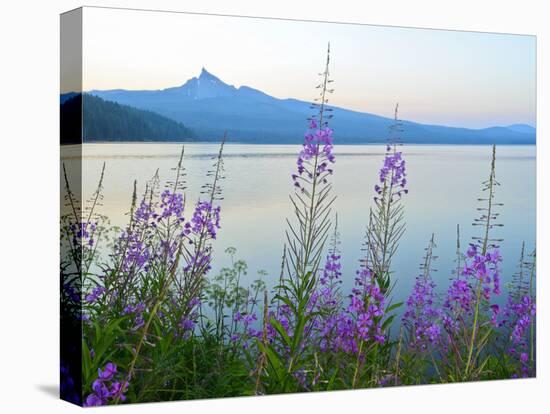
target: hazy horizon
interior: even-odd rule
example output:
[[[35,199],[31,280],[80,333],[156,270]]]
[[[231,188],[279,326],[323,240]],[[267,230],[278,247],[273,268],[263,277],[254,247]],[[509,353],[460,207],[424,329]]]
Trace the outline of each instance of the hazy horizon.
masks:
[[[155,90],[178,86],[199,75],[202,66],[226,83],[238,87],[245,85],[282,99],[289,98],[310,101],[315,97],[318,73],[323,69],[327,42],[331,43],[331,70],[335,91],[329,104],[356,111],[391,117],[395,102],[399,102],[403,119],[426,124],[479,128],[525,124],[536,127],[536,38],[532,36],[393,27],[247,18],[164,12],[149,13],[136,10],[85,8],[83,22],[83,87],[85,91],[114,89]]]

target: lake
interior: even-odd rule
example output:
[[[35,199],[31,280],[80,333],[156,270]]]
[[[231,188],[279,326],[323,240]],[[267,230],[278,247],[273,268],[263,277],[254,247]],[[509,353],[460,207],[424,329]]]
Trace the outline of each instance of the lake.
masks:
[[[407,164],[409,194],[404,197],[407,228],[392,266],[398,283],[393,294],[396,300],[404,300],[410,291],[428,241],[435,232],[437,260],[433,277],[440,291],[445,291],[454,266],[457,223],[461,228],[464,247],[478,228],[470,225],[477,214],[478,198],[482,196],[481,184],[489,175],[491,151],[490,146],[408,145],[401,147]],[[224,251],[229,246],[237,248],[237,256],[248,263],[248,281],[256,279],[258,270],[265,270],[268,274],[264,279],[269,287],[278,281],[287,217],[293,216],[288,196],[293,190],[290,174],[295,170],[296,155],[300,147],[295,145],[255,145],[227,144],[224,153],[226,179],[222,182],[223,192],[221,229],[214,244],[213,274],[231,261]],[[92,194],[99,178],[102,164],[106,163],[104,186],[104,204],[100,211],[108,216],[113,224],[123,226],[127,223],[134,178],[138,183],[138,192],[143,193],[146,183],[158,169],[162,181],[171,178],[181,150],[181,144],[134,143],[130,144],[100,143],[83,145],[83,193],[86,198]],[[384,155],[384,145],[335,146],[336,157],[333,192],[337,197],[333,210],[338,213],[343,265],[344,290],[351,287],[361,255],[361,249],[369,208],[373,203],[374,187]],[[493,236],[505,239],[501,245],[503,282],[509,281],[515,271],[523,240],[529,252],[534,248],[536,223],[536,146],[501,146],[497,149],[496,176],[501,185],[496,191],[496,200],[505,204],[500,209],[500,221],[505,226],[496,229]],[[206,182],[206,174],[218,149],[216,144],[186,144],[184,165],[187,173],[187,200],[194,203],[199,195],[200,186]],[[193,209],[187,208],[187,218]],[[65,162],[73,162],[69,155]]]

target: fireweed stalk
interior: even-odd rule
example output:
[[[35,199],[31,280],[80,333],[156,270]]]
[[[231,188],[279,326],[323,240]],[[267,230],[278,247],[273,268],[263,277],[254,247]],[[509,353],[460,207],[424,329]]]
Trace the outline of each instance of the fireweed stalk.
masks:
[[[375,206],[371,216],[372,220],[367,231],[370,233],[370,238],[368,254],[372,273],[381,289],[385,294],[390,288],[390,276],[391,260],[397,251],[400,240],[405,231],[404,214],[404,208],[401,202],[402,196],[408,193],[405,163],[402,152],[397,150],[401,143],[401,135],[404,126],[398,116],[398,104],[396,104],[394,115],[394,122],[390,127],[388,142],[386,146],[386,153],[383,165],[379,172],[379,182],[374,187],[376,194],[374,198]]]
[[[501,323],[508,335],[505,342],[505,350],[518,367],[511,375],[514,379],[519,376],[524,377],[528,377],[535,374],[534,357],[535,346],[534,341],[534,334],[536,310],[534,291],[534,280],[536,264],[536,253],[529,254],[529,261],[525,257],[525,243],[523,243],[517,272],[510,287],[509,293],[503,315],[503,319]]]
[[[212,159],[212,167],[206,174],[212,180],[201,188],[201,192],[206,198],[197,202],[190,222],[186,223],[184,232],[188,239],[188,243],[182,243],[183,254],[186,264],[180,276],[175,280],[177,304],[175,312],[179,321],[179,325],[183,330],[182,334],[193,329],[201,312],[201,294],[206,282],[205,277],[211,268],[212,255],[211,241],[216,239],[218,230],[220,226],[221,207],[215,205],[223,199],[222,194],[221,182],[224,178],[223,150],[225,143],[226,135],[224,135],[217,156]]]
[[[343,304],[343,299],[340,290],[340,286],[342,282],[342,274],[341,253],[339,248],[340,240],[340,235],[338,229],[338,214],[335,218],[334,229],[328,253],[325,259],[325,264],[319,279],[319,283],[316,290],[312,296],[310,311],[318,312],[318,316],[314,322],[314,335],[318,337],[319,343],[317,344],[322,352],[337,352],[340,332],[338,328],[341,323],[341,311]]]
[[[315,350],[309,365],[296,372],[295,375],[302,389],[309,390],[317,389],[327,382],[326,376],[331,372],[333,365],[338,363],[338,357],[334,356],[341,352],[342,335],[345,330],[345,316],[343,312],[343,299],[340,287],[342,280],[342,270],[340,246],[340,234],[338,228],[338,215],[335,215],[334,228],[323,268],[319,275],[318,283],[313,292],[306,310],[307,314],[313,315],[311,326],[307,334],[307,347]],[[279,309],[277,319],[286,328],[291,317],[290,309],[285,305]]]
[[[491,296],[501,294],[499,265],[502,259],[498,249],[498,243],[502,240],[491,238],[491,230],[502,225],[495,222],[499,214],[495,211],[495,207],[503,205],[495,202],[495,188],[500,184],[496,181],[495,168],[496,150],[493,146],[489,178],[483,182],[483,191],[487,192],[487,198],[479,198],[485,205],[477,209],[482,212],[480,217],[474,220],[473,225],[482,227],[482,236],[474,238],[474,243],[470,244],[464,260],[464,264],[459,276],[451,282],[444,305],[443,324],[448,336],[448,347],[450,354],[448,368],[452,377],[456,377],[462,380],[472,380],[478,378],[483,372],[488,357],[482,354],[497,323],[498,314],[500,310],[497,304],[491,304]]]
[[[70,253],[70,263],[65,261],[67,267],[73,268],[80,281],[77,283],[85,285],[83,295],[87,297],[86,290],[98,292],[100,277],[92,273],[98,257],[98,245],[106,238],[108,219],[97,212],[98,207],[102,205],[103,196],[102,192],[105,172],[105,162],[101,170],[98,184],[91,196],[82,207],[80,202],[70,188],[65,165],[63,167],[65,186],[65,197],[68,213],[61,217],[64,236],[64,250]],[[62,285],[77,292],[76,286],[72,286],[75,281],[65,278]]]
[[[498,265],[501,259],[497,244],[490,245],[491,241],[489,232],[493,228],[500,225],[493,222],[499,214],[494,211],[495,206],[494,201],[494,189],[500,184],[496,181],[495,172],[496,146],[493,147],[491,166],[491,172],[488,179],[485,183],[484,191],[488,191],[487,206],[482,215],[474,224],[483,226],[484,232],[482,239],[480,255],[477,255],[477,248],[473,245],[469,250],[467,256],[473,259],[469,267],[466,265],[462,273],[467,276],[475,276],[477,279],[474,316],[471,337],[468,350],[468,355],[464,372],[464,379],[468,378],[471,363],[476,342],[477,331],[478,327],[482,300],[489,301],[491,288],[490,284],[492,283],[492,290],[495,295],[500,294],[500,279]],[[490,320],[494,326],[495,315],[499,310],[493,304],[491,308],[494,315]],[[478,355],[484,344],[484,339],[477,344]],[[492,272],[488,272],[486,267],[487,263],[493,265]],[[490,247],[494,250],[491,252],[487,251]]]
[[[304,371],[309,355],[305,355],[307,342],[314,328],[316,313],[311,311],[313,295],[319,282],[319,269],[325,244],[331,227],[330,212],[334,199],[331,195],[331,185],[329,178],[333,171],[331,166],[334,162],[332,130],[328,125],[331,109],[327,107],[328,95],[333,92],[328,85],[333,82],[329,77],[330,49],[329,45],[321,82],[318,86],[320,93],[314,105],[319,111],[309,119],[309,127],[305,134],[303,145],[297,160],[297,171],[291,176],[296,190],[289,198],[294,208],[295,224],[288,220],[288,229],[286,233],[288,252],[285,265],[286,273],[279,288],[281,293],[274,298],[282,303],[278,310],[284,313],[282,323],[273,316],[269,322],[277,333],[271,344],[265,345],[258,341],[261,351],[267,354],[268,361],[266,378],[280,377],[278,381],[267,386],[273,391],[284,392],[300,389],[300,377]],[[281,323],[288,324],[288,329]]]
[[[436,304],[435,284],[431,276],[433,270],[433,261],[437,258],[434,254],[435,243],[433,234],[427,247],[423,262],[421,266],[421,274],[417,277],[412,291],[406,302],[406,310],[402,321],[407,330],[408,343],[411,348],[421,353],[427,351],[438,341],[441,331],[439,320],[441,316]]]
[[[425,255],[420,267],[421,273],[416,277],[413,289],[406,302],[406,310],[402,318],[402,325],[400,339],[400,348],[396,355],[396,375],[398,374],[400,365],[404,363],[403,370],[405,374],[399,381],[403,383],[420,383],[425,377],[427,369],[433,368],[441,378],[434,356],[441,334],[441,309],[437,306],[436,286],[431,274],[436,271],[433,267],[433,263],[438,257],[434,255],[435,243],[433,233],[425,251]]]
[[[385,329],[390,326],[394,316],[389,313],[402,304],[390,304],[391,283],[390,276],[391,259],[397,251],[399,241],[405,231],[404,208],[401,202],[402,195],[408,194],[405,165],[402,152],[396,150],[401,144],[401,135],[404,126],[398,116],[398,104],[395,106],[394,121],[390,126],[383,165],[379,171],[378,182],[374,188],[376,195],[374,199],[375,207],[369,211],[369,218],[364,245],[365,256],[361,261],[361,267],[357,274],[352,292],[346,325],[352,329],[343,337],[348,337],[348,351],[357,354],[351,386],[353,389],[357,386],[365,360],[375,361],[369,369],[368,375],[364,375],[368,384],[376,383],[379,372],[379,365],[382,361],[381,355],[385,354],[386,362],[389,355],[389,346],[383,346],[386,342]]]

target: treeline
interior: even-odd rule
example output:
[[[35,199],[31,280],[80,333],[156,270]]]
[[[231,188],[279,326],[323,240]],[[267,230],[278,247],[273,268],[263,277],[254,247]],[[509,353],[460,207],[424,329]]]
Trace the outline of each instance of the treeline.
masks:
[[[153,112],[138,109],[106,100],[90,94],[78,94],[62,103],[60,112],[61,122],[61,143],[79,143],[81,124],[84,142],[103,141],[182,141],[196,138],[194,132],[180,123],[167,118]],[[78,118],[82,113],[82,121]]]

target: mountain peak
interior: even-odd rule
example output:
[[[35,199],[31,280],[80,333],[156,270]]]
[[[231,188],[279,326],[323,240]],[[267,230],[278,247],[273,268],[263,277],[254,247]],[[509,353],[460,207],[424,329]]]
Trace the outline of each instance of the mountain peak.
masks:
[[[234,87],[225,83],[206,69],[205,67],[202,67],[201,71],[198,77],[194,77],[185,82],[182,86],[175,89],[174,90],[177,94],[187,96],[193,100],[226,96],[233,96],[237,90]]]
[[[198,78],[198,79],[203,80],[210,80],[217,81],[221,82],[221,80],[217,77],[211,73],[207,71],[205,67],[202,67],[200,74]]]

